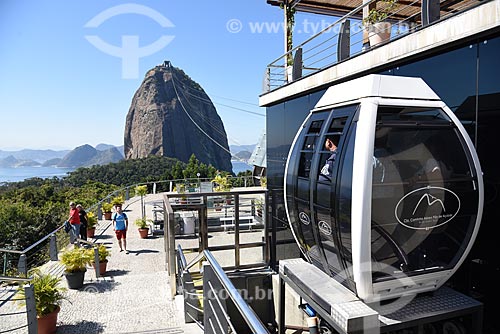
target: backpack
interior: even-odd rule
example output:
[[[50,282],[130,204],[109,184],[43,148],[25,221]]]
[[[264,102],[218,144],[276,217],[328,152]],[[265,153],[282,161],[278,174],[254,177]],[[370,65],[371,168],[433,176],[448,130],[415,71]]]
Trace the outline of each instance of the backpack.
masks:
[[[117,213],[115,213],[117,212],[113,213],[112,218],[113,222],[115,220]],[[124,218],[124,219],[128,219],[127,215],[125,214],[127,213],[122,212],[122,214]]]
[[[64,229],[66,233],[69,233],[70,229],[71,231],[71,226],[69,222],[69,221],[66,220],[64,223]]]

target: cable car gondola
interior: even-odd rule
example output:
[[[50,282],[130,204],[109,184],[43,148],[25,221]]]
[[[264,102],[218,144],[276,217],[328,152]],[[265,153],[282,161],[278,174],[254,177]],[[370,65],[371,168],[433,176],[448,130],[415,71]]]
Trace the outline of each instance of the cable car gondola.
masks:
[[[288,219],[295,239],[305,258],[350,289],[365,301],[382,300],[434,290],[446,282],[462,263],[470,250],[479,229],[483,205],[483,185],[481,168],[474,146],[459,120],[422,79],[380,75],[371,75],[329,87],[304,121],[293,142],[287,159],[285,179],[285,202]],[[333,166],[328,173],[328,163],[333,153],[324,146],[327,139],[336,144]]]

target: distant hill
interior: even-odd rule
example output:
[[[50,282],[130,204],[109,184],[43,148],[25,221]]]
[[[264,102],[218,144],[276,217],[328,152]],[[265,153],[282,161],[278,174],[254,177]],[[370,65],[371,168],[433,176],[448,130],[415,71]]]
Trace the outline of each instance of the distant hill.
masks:
[[[69,150],[63,150],[59,151],[53,150],[41,150],[27,149],[23,149],[18,151],[6,151],[0,150],[0,159],[4,159],[10,156],[14,157],[15,159],[22,160],[33,160],[42,163],[48,160],[56,158],[61,158],[71,151]]]
[[[231,154],[236,154],[242,151],[246,151],[253,152],[254,148],[255,148],[256,144],[252,144],[250,145],[231,145],[229,146]]]
[[[233,156],[235,156],[241,160],[246,161],[244,162],[248,161],[248,160],[252,154],[253,153],[248,151],[244,150],[246,151],[240,151]]]
[[[4,168],[23,167],[21,166],[29,167],[34,166],[38,166],[41,164],[38,162],[33,160],[27,159],[19,159],[11,155],[7,156],[7,157],[0,159],[0,167]]]
[[[115,147],[114,145],[101,143],[101,144],[96,145],[95,148],[96,150],[100,151],[104,151],[109,149]]]
[[[96,165],[104,165],[113,162],[117,162],[123,159],[123,155],[120,153],[116,147],[112,146],[108,149],[101,151],[87,144],[85,144],[76,148],[63,157],[61,161],[57,165],[57,167],[66,167],[71,168],[86,167]]]
[[[59,158],[56,158],[45,161],[42,165],[42,167],[54,167],[58,165],[61,161],[63,159]]]
[[[84,166],[101,165],[122,160],[124,156],[123,151],[124,146],[116,146],[102,143],[97,145],[95,148],[87,144],[76,148],[73,150],[63,150],[59,151],[53,150],[44,150],[24,149],[17,151],[4,151],[0,150],[0,167],[4,168],[27,167],[39,166],[44,167],[64,167],[75,168]]]

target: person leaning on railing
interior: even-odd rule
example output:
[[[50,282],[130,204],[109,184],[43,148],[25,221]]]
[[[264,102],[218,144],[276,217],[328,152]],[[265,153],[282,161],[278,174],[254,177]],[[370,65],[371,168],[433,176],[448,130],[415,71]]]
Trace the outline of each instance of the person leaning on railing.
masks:
[[[70,243],[74,243],[80,234],[80,221],[78,209],[77,210],[76,205],[74,202],[70,202],[70,212],[68,220],[71,225],[70,238]]]

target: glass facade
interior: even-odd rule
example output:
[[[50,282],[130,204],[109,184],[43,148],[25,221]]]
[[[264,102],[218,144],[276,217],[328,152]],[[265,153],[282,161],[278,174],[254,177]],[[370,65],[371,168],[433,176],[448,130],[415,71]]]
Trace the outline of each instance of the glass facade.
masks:
[[[477,150],[484,176],[485,188],[485,204],[480,231],[469,257],[451,281],[453,286],[464,292],[472,291],[480,300],[493,302],[500,297],[500,293],[491,287],[500,280],[500,261],[495,252],[491,251],[491,243],[498,234],[497,213],[496,208],[500,207],[500,198],[498,194],[500,187],[500,164],[494,156],[495,145],[500,142],[500,132],[497,128],[500,123],[500,66],[499,62],[500,46],[500,37],[497,36],[479,39],[457,48],[442,50],[435,54],[389,66],[376,73],[403,76],[421,77],[455,113],[465,127]],[[285,161],[293,139],[302,122],[324,92],[324,90],[282,102],[267,108],[267,122],[268,186],[271,192],[280,193],[279,199],[283,191]],[[283,209],[278,211],[273,217],[274,223],[287,224]],[[441,254],[442,259],[434,259],[443,263],[452,263],[453,259]],[[294,254],[278,254],[278,258],[298,257]],[[385,252],[388,256],[394,250],[380,248],[381,255]],[[467,231],[465,224],[460,230],[461,235]]]

